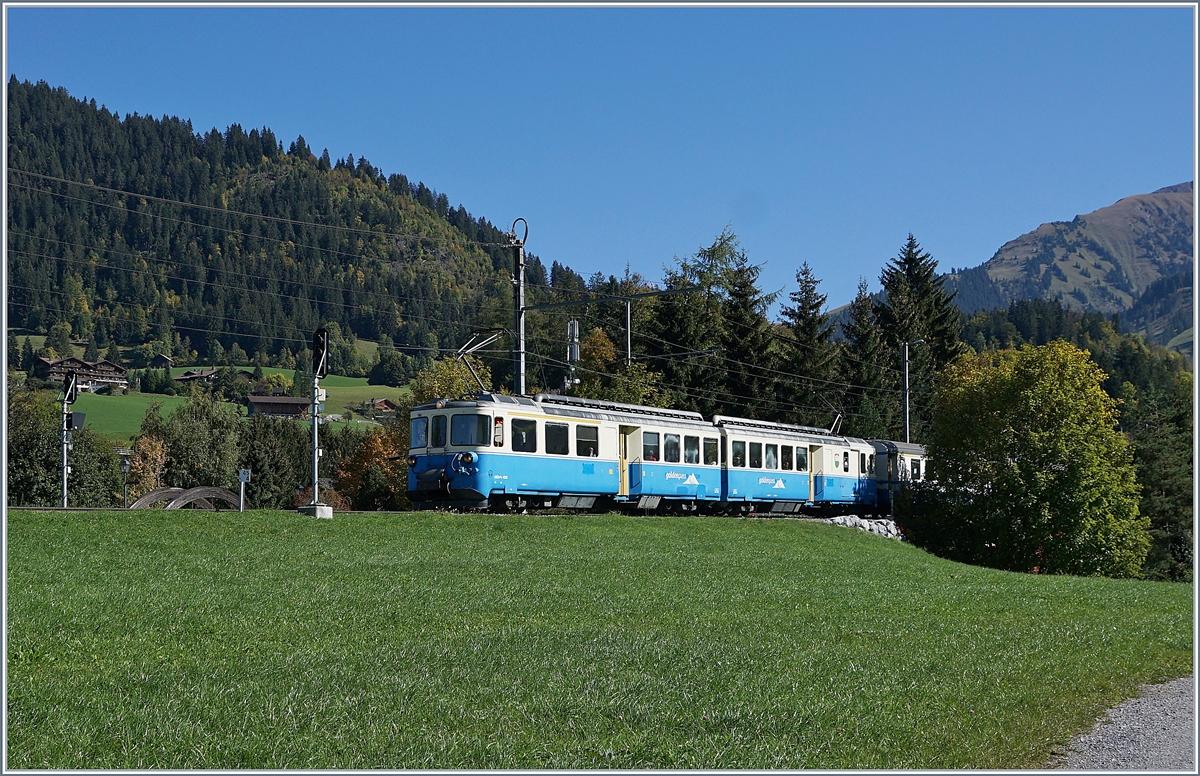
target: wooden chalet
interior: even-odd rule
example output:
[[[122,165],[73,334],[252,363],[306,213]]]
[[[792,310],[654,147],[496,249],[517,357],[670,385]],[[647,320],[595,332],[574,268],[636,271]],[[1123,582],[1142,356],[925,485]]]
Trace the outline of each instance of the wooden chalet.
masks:
[[[308,418],[311,404],[311,399],[303,397],[249,395],[247,399],[247,416],[261,415],[268,417],[303,419]]]
[[[149,361],[149,367],[155,369],[170,369],[173,365],[173,360],[171,357],[161,354],[157,354]]]
[[[53,360],[37,357],[30,371],[31,376],[39,379],[62,383],[68,374],[74,372],[77,376],[78,390],[93,393],[105,385],[114,390],[127,390],[129,386],[126,368],[107,360],[88,362],[76,357]]]
[[[212,369],[191,369],[171,378],[179,383],[195,382],[197,381],[202,382],[211,383],[216,375],[218,370],[214,368]]]

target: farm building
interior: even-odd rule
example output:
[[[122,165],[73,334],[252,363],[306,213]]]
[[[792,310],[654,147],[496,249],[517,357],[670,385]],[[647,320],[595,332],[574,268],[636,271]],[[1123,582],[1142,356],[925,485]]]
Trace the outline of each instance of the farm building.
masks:
[[[278,396],[260,396],[252,395],[247,397],[247,416],[261,415],[268,417],[303,419],[308,418],[310,406],[310,399],[302,397]]]

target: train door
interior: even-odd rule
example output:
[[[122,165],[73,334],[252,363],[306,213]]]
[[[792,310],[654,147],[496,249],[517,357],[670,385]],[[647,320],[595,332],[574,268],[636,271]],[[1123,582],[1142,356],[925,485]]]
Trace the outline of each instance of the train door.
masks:
[[[619,496],[628,496],[630,487],[629,476],[629,468],[630,454],[637,442],[635,435],[639,427],[621,425],[619,439]]]
[[[824,468],[824,448],[819,445],[809,445],[809,487],[810,499],[815,502],[823,500],[824,496],[823,480]]]

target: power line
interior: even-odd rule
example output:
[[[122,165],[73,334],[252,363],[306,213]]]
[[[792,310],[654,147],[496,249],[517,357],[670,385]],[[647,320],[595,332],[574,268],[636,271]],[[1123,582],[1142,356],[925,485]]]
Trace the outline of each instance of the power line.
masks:
[[[260,289],[229,285],[209,280],[200,280],[155,272],[151,270],[120,267],[113,265],[94,263],[87,260],[55,256],[14,249],[10,249],[9,253],[31,256],[92,267],[99,267],[160,277],[198,285],[220,287],[246,293],[310,303],[315,306],[327,306],[340,307],[353,310],[356,306],[346,303],[299,296],[294,296]],[[403,320],[419,320],[450,325],[465,325],[461,321],[397,312],[398,316]],[[315,286],[298,282],[280,280],[275,283],[296,285],[302,288],[327,288],[333,290],[339,290],[333,287]],[[367,292],[362,292],[384,296],[381,292]],[[410,297],[396,296],[397,299],[411,299]],[[197,316],[207,316],[207,313],[196,313]],[[94,292],[90,295],[99,298]],[[179,328],[191,328],[185,326]],[[12,287],[25,288],[20,286]]]
[[[375,236],[379,236],[418,241],[462,243],[485,246],[508,246],[509,242],[498,242],[482,241],[399,233],[381,232],[365,229],[293,219],[222,208],[135,192],[13,168],[8,171],[38,178],[107,192],[123,196],[128,196],[229,215],[237,215],[297,226],[309,226]],[[44,191],[53,195],[59,193],[41,189],[36,189],[18,184],[10,184],[31,190]],[[96,204],[105,204],[87,200],[82,200]]]

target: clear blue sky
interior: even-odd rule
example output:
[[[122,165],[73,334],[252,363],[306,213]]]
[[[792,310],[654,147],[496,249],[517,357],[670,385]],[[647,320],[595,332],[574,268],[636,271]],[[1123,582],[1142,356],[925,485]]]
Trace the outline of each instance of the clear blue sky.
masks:
[[[692,254],[729,224],[762,271],[763,288],[791,292],[799,263],[809,261],[834,307],[850,301],[860,276],[877,288],[880,269],[912,232],[944,269],[980,265],[1004,243],[1048,220],[1067,220],[1131,195],[1194,179],[1194,16],[1191,8],[487,8],[7,8],[7,74],[60,87],[119,112],[190,118],[196,130],[269,126],[286,145],[298,135],[335,157],[366,156],[374,166],[419,180],[504,229],[518,216],[530,222],[528,249],[547,263],[557,260],[583,273],[622,273],[626,264],[655,281],[673,256]]]

